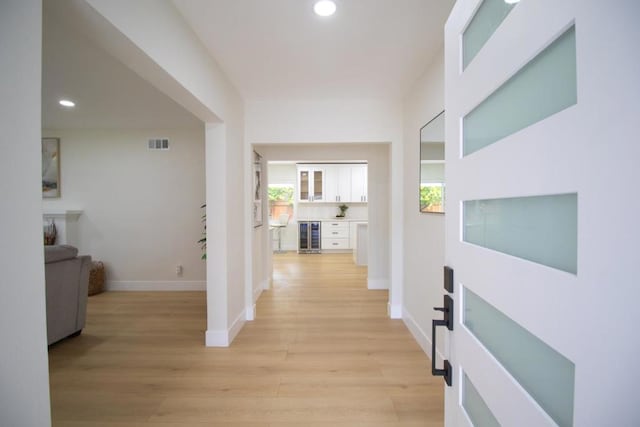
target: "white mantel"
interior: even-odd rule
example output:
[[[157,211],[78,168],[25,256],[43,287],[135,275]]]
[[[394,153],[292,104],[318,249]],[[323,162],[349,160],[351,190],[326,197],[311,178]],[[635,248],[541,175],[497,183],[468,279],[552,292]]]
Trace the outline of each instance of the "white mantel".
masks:
[[[56,244],[68,244],[78,247],[79,241],[79,234],[78,219],[83,212],[84,211],[76,209],[50,208],[43,208],[43,226],[49,225],[52,221],[55,223],[57,234]]]

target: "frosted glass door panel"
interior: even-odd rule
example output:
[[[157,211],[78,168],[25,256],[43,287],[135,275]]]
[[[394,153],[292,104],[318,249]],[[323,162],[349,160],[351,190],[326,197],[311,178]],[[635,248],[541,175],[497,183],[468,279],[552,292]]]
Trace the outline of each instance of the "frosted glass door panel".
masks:
[[[462,405],[470,419],[475,427],[500,427],[499,423],[479,393],[465,373],[463,376],[463,392]]]
[[[464,324],[505,369],[509,372],[553,420],[561,427],[573,425],[574,388],[575,380],[575,364],[561,354],[505,315],[469,289],[464,288]]]
[[[476,12],[463,34],[463,69],[465,69],[506,17],[516,4],[508,4],[503,0],[484,0]]]
[[[463,118],[463,155],[468,155],[526,127],[577,103],[576,51],[575,36],[575,27],[571,27],[550,45],[527,64]]]
[[[551,267],[571,273],[577,274],[577,193],[570,194],[464,201],[463,208],[463,240],[467,242]]]

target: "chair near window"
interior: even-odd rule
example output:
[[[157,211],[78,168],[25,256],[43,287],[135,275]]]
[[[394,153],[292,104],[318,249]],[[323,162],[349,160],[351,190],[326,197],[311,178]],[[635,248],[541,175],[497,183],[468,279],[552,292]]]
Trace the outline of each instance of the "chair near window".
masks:
[[[282,242],[282,237],[283,229],[285,229],[285,232],[291,216],[287,213],[283,213],[279,215],[277,223],[272,225],[277,228],[278,238],[278,249],[275,253],[282,253],[286,251],[283,251],[281,246]]]

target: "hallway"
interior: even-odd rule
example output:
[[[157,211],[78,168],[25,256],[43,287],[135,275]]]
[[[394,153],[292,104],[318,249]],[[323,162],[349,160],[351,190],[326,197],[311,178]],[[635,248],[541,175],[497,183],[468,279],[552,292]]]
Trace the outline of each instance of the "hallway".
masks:
[[[274,288],[262,294],[257,306],[257,321],[247,323],[230,348],[205,348],[202,344],[205,321],[205,294],[196,292],[108,293],[89,298],[88,325],[81,336],[50,348],[50,370],[54,426],[143,426],[205,426],[214,425],[259,427],[294,426],[393,426],[418,427],[443,425],[443,381],[431,377],[429,361],[400,320],[389,320],[386,315],[387,291],[366,291],[366,268],[354,266],[349,254],[319,255],[288,254],[274,255]]]

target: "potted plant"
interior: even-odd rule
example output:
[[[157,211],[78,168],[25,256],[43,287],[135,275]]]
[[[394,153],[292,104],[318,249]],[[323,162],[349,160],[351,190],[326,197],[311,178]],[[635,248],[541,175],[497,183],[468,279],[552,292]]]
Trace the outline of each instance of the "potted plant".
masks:
[[[338,218],[343,218],[346,216],[346,212],[349,208],[346,204],[343,204],[338,206],[339,210],[340,208],[340,213],[335,216]]]

